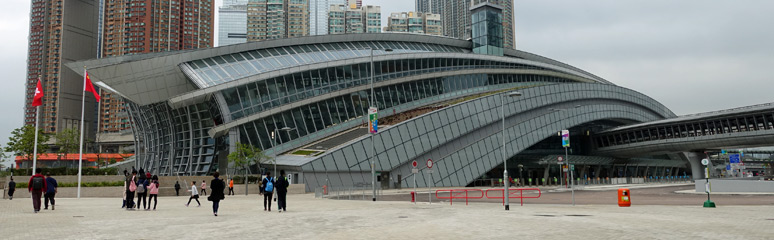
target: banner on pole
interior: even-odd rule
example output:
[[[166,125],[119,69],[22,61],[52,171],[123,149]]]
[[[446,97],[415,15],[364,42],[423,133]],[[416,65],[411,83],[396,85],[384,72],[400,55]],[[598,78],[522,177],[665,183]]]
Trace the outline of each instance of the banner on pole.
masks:
[[[569,130],[563,130],[561,131],[562,139],[562,146],[565,147],[570,147],[570,141]]]

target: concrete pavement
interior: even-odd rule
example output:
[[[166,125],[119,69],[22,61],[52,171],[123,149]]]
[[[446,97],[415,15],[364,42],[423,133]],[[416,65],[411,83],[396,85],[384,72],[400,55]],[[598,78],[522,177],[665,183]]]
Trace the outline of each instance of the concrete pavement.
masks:
[[[770,239],[774,234],[774,206],[726,206],[708,210],[699,206],[650,206],[636,205],[630,208],[620,208],[614,205],[580,205],[576,206],[548,204],[513,205],[507,213],[498,203],[477,203],[453,205],[381,201],[377,202],[322,199],[314,199],[313,194],[289,195],[288,212],[264,212],[260,195],[240,196],[229,196],[222,202],[218,217],[212,216],[211,203],[202,198],[203,207],[185,207],[188,197],[161,197],[156,211],[127,211],[120,208],[121,198],[57,199],[57,211],[47,210],[37,214],[32,213],[31,200],[27,197],[0,201],[0,236],[5,239],[210,239],[214,237],[228,239],[445,239],[490,239],[506,237],[524,239],[686,239]]]

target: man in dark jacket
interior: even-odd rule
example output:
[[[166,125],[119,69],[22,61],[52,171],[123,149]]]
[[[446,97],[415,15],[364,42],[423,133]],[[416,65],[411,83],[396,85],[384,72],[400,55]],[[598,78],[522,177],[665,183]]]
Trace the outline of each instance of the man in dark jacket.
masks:
[[[271,211],[271,205],[272,197],[274,189],[274,184],[275,180],[271,177],[271,173],[270,172],[266,172],[266,176],[262,181],[262,187],[264,198],[264,210],[267,211]]]
[[[36,168],[36,174],[31,177],[28,184],[28,190],[32,196],[34,212],[37,213],[40,211],[41,199],[42,194],[46,191],[47,188],[45,178],[41,173],[41,168]]]
[[[174,186],[176,192],[176,196],[179,196],[179,191],[181,188],[181,187],[178,181],[177,180]]]
[[[282,210],[287,211],[286,206],[286,201],[287,189],[289,185],[289,183],[286,177],[285,176],[285,171],[281,170],[279,175],[276,181],[275,186],[277,194],[277,199],[278,211],[280,212],[284,211]]]
[[[51,206],[51,210],[55,210],[55,196],[57,192],[58,194],[58,184],[56,180],[50,176],[50,172],[46,172],[46,184],[47,188],[44,197],[44,209],[48,209],[49,202],[50,200]]]
[[[138,179],[136,179],[137,171],[133,170],[131,175],[126,178],[126,208],[128,210],[133,210],[134,208],[134,197],[136,189],[132,189],[130,185],[134,184],[136,185],[135,181]]]

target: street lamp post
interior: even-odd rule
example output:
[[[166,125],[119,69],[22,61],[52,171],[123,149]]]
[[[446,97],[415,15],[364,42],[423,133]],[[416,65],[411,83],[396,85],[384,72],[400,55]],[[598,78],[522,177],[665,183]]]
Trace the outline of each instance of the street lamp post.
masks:
[[[373,155],[371,158],[371,164],[372,186],[373,193],[372,197],[372,201],[376,201],[376,180],[375,165],[376,149],[375,145],[374,136],[376,132],[369,129],[370,136],[372,144],[373,151]],[[373,55],[375,49],[371,48],[367,48],[370,50],[370,62],[371,72],[370,81],[371,95],[369,99],[371,107],[376,108],[376,100],[374,92],[374,73],[375,75],[374,66],[374,53]],[[381,49],[386,52],[391,52],[394,50],[387,48],[389,49]],[[366,114],[365,118],[370,120],[368,114]]]
[[[505,181],[504,188],[504,200],[505,210],[509,210],[509,188],[510,183],[508,175],[506,154],[505,150],[506,146],[505,135],[505,129],[504,98],[505,96],[512,97],[517,97],[522,96],[522,92],[507,92],[500,95],[501,103],[502,125],[502,136],[503,142],[502,155],[504,163],[504,183]]]

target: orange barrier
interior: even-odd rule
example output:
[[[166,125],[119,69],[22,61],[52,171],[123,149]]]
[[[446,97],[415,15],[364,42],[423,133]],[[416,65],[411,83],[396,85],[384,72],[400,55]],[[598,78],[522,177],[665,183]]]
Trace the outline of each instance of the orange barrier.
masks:
[[[526,198],[539,198],[542,194],[541,190],[538,188],[521,188],[519,189],[509,189],[509,198],[519,198],[521,203],[521,206],[523,206],[523,199]],[[502,201],[503,205],[505,205],[504,196],[504,189],[488,189],[485,193],[486,198],[491,199],[503,199]],[[528,197],[523,196],[523,191],[526,191],[537,191],[539,195],[535,196],[526,196]],[[491,191],[500,192],[500,196],[490,196],[489,193]],[[516,192],[518,192],[518,194],[516,197]]]
[[[466,205],[468,205],[468,200],[471,199],[482,199],[484,196],[484,191],[480,189],[451,189],[449,190],[437,190],[436,193],[436,198],[439,199],[449,199],[450,201],[450,205],[453,205],[453,199],[465,199]],[[437,195],[441,192],[448,192],[450,196],[446,197]],[[476,193],[480,194],[477,196],[471,196],[470,192]]]

